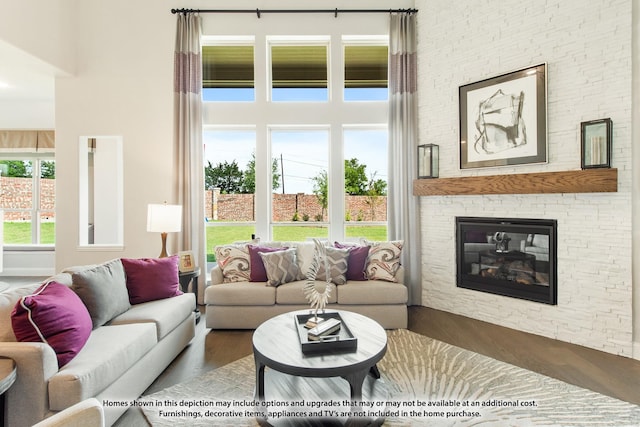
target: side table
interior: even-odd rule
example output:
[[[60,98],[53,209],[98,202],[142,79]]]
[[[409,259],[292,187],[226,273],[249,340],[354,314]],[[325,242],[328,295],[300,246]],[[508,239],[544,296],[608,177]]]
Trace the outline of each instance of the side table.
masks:
[[[4,393],[12,386],[16,379],[17,375],[17,371],[14,360],[8,358],[0,357],[0,426],[5,427],[5,421],[6,412],[5,403],[5,398]]]
[[[193,271],[179,272],[179,281],[180,287],[183,292],[188,292],[189,284],[192,283],[192,291],[194,294],[196,299],[195,318],[197,323],[199,322],[201,314],[197,306],[198,286],[198,278],[200,275],[200,268],[196,267]]]

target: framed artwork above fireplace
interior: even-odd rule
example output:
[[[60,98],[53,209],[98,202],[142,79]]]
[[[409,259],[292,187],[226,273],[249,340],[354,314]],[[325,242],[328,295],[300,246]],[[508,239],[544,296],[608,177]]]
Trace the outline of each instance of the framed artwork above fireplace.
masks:
[[[460,169],[499,166],[506,166],[533,163],[542,163],[547,161],[546,81],[546,64],[541,64],[465,85],[459,87],[459,103]]]

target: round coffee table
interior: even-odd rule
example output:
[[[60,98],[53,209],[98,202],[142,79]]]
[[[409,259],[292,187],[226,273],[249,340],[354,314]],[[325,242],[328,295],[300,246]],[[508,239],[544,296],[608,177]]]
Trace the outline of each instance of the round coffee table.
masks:
[[[388,396],[387,391],[377,369],[376,364],[385,355],[387,348],[387,336],[385,330],[374,320],[356,313],[345,311],[339,311],[340,316],[357,340],[357,350],[351,351],[321,352],[317,354],[306,354],[302,352],[295,316],[299,314],[309,314],[309,309],[283,314],[267,320],[256,329],[253,335],[253,350],[256,368],[256,400],[261,402],[265,401],[265,367],[287,375],[274,376],[275,380],[266,383],[274,392],[277,399],[287,398],[282,393],[288,391],[290,400],[302,400],[306,399],[319,401],[336,399],[356,403],[363,400],[363,384],[371,372],[374,383],[367,387],[366,399],[386,400]],[[328,378],[343,378],[349,383],[349,394],[341,397],[344,386],[340,381],[326,383],[302,382],[299,377]]]

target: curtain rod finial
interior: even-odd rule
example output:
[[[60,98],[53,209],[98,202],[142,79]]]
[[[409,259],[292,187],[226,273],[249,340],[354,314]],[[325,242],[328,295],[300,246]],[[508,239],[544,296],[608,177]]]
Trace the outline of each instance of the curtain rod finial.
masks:
[[[191,13],[198,12],[198,10],[182,8],[178,9],[171,9],[171,13],[174,14],[183,14],[185,15]]]

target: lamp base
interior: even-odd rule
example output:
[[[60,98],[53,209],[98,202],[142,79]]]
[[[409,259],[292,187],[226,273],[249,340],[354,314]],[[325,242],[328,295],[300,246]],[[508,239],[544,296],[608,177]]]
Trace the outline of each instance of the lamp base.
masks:
[[[168,233],[164,232],[162,234],[161,232],[162,247],[161,254],[160,252],[159,258],[163,258],[168,257],[167,251],[166,250],[166,246],[167,234]]]

